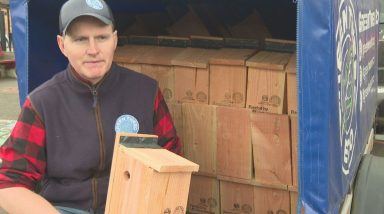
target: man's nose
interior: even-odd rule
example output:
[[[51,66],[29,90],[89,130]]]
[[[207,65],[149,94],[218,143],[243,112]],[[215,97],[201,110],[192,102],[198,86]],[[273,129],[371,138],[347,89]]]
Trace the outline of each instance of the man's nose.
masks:
[[[99,53],[99,51],[97,43],[95,40],[95,38],[94,40],[93,38],[89,40],[89,45],[87,50],[87,54],[91,55],[95,55]]]

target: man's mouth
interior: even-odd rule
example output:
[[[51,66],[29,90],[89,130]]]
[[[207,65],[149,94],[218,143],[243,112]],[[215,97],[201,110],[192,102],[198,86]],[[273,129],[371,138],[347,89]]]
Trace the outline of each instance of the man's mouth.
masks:
[[[102,60],[94,60],[92,61],[85,61],[84,64],[85,66],[90,67],[98,67],[102,65],[104,61]]]

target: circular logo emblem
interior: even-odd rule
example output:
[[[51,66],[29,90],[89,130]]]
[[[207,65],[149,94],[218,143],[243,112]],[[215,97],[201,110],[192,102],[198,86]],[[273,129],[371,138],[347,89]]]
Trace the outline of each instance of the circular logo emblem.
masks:
[[[174,213],[175,214],[184,214],[184,208],[181,206],[179,206],[175,208]]]
[[[270,98],[270,100],[269,100],[271,105],[276,107],[280,105],[281,101],[281,98],[280,97],[276,95],[272,95]]]
[[[207,202],[210,208],[214,208],[217,207],[217,203],[218,204],[216,200],[217,199],[212,198],[208,198],[208,202]]]
[[[339,121],[340,143],[343,154],[342,165],[343,174],[348,175],[351,164],[355,146],[356,139],[357,123],[356,117],[357,109],[357,97],[359,89],[357,72],[358,66],[358,53],[357,24],[355,10],[353,3],[349,0],[340,0],[338,22],[336,32],[336,45],[337,43],[336,55],[337,61],[336,61],[338,76],[338,93],[339,115]]]
[[[203,92],[198,92],[196,96],[196,97],[199,102],[206,102],[208,98],[207,99],[207,95]]]
[[[166,101],[167,100],[168,100],[172,98],[173,97],[172,90],[168,88],[165,88],[163,91],[163,95]]]
[[[102,10],[103,8],[103,4],[98,0],[86,0],[87,5],[92,8],[96,10]]]
[[[139,129],[139,123],[137,119],[131,115],[121,115],[116,121],[115,125],[115,129],[116,133],[124,132],[129,133],[138,133]]]
[[[252,207],[251,206],[247,204],[243,204],[241,208],[241,209],[243,213],[248,213],[246,214],[251,213],[252,213]]]
[[[243,96],[242,93],[238,92],[234,92],[232,96],[233,101],[237,104],[243,102],[244,98],[243,100]]]

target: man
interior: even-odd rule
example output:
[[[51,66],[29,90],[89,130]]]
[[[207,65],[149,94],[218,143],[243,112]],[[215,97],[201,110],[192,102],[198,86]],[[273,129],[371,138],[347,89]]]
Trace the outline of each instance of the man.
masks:
[[[10,137],[0,151],[0,157],[3,161],[0,172],[0,206],[12,213],[94,213],[104,213],[113,149],[115,130],[136,131],[143,133],[153,133],[159,136],[159,145],[179,154],[181,147],[164,100],[156,82],[148,77],[120,67],[112,63],[114,53],[117,43],[117,33],[114,29],[113,17],[109,8],[103,0],[70,0],[62,6],[60,13],[60,28],[61,34],[56,37],[61,52],[70,60],[67,69],[57,74],[51,79],[33,91],[24,103],[20,116]],[[32,191],[41,180],[42,185],[38,195]],[[133,130],[126,130],[127,127]]]

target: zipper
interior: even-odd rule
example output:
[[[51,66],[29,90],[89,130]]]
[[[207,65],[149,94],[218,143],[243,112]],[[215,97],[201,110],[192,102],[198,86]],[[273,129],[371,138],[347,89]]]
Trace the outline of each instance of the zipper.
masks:
[[[98,100],[98,89],[99,87],[104,81],[111,72],[112,71],[108,71],[104,76],[96,85],[91,86],[85,83],[81,80],[74,76],[80,83],[84,85],[90,89],[92,95],[93,101],[92,107],[94,111],[96,121],[97,131],[99,139],[100,156],[98,169],[94,175],[91,180],[91,184],[93,200],[91,209],[95,210],[97,209],[98,199],[98,189],[97,187],[98,183],[97,179],[105,168],[105,146],[103,128],[101,120],[100,106]]]
[[[99,156],[100,156],[98,169],[93,178],[92,179],[92,187],[93,201],[92,206],[93,210],[97,209],[98,200],[98,196],[97,179],[102,171],[104,170],[105,166],[105,146],[103,128],[101,120],[100,105],[98,101],[98,94],[97,89],[100,84],[99,83],[96,87],[92,87],[91,90],[92,95],[93,99],[93,103],[92,108],[93,106],[96,121],[97,131],[99,139],[99,144],[100,152]]]

